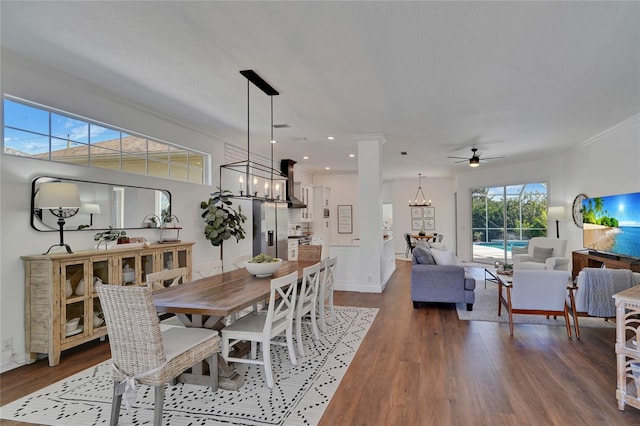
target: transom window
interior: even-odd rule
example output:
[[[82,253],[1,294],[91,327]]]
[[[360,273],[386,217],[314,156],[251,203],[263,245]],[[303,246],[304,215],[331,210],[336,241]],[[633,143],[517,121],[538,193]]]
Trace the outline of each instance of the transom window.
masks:
[[[113,170],[188,182],[204,184],[210,155],[107,125],[88,119],[9,96],[5,96],[3,101],[4,115],[4,154]]]

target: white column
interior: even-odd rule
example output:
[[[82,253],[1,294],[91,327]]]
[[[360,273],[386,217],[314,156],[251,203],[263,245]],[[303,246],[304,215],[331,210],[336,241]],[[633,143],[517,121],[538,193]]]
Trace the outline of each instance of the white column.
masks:
[[[362,286],[374,292],[382,292],[384,288],[382,280],[383,237],[382,192],[382,145],[386,142],[382,134],[355,135],[358,145],[359,204],[358,217],[360,244],[360,281]]]

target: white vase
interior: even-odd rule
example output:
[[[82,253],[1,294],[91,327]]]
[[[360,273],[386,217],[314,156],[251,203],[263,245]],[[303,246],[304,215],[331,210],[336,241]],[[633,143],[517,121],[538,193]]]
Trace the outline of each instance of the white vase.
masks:
[[[65,289],[65,293],[67,298],[71,297],[73,294],[73,289],[70,278],[67,281],[66,279]]]
[[[84,294],[84,280],[82,277],[79,282],[75,290],[75,294],[79,296],[85,295]]]

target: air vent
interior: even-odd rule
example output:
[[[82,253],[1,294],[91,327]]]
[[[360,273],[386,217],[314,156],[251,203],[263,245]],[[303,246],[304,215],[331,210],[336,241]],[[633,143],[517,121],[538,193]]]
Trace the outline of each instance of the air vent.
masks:
[[[281,124],[274,124],[273,127],[276,128],[280,129],[283,128],[290,128],[291,126],[285,123]]]

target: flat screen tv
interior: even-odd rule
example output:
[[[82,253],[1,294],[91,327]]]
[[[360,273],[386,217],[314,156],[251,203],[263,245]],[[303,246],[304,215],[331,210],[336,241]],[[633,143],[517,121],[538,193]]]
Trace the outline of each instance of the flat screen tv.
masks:
[[[640,258],[640,192],[589,198],[582,200],[583,237],[583,243],[584,247],[603,253],[626,257]]]

